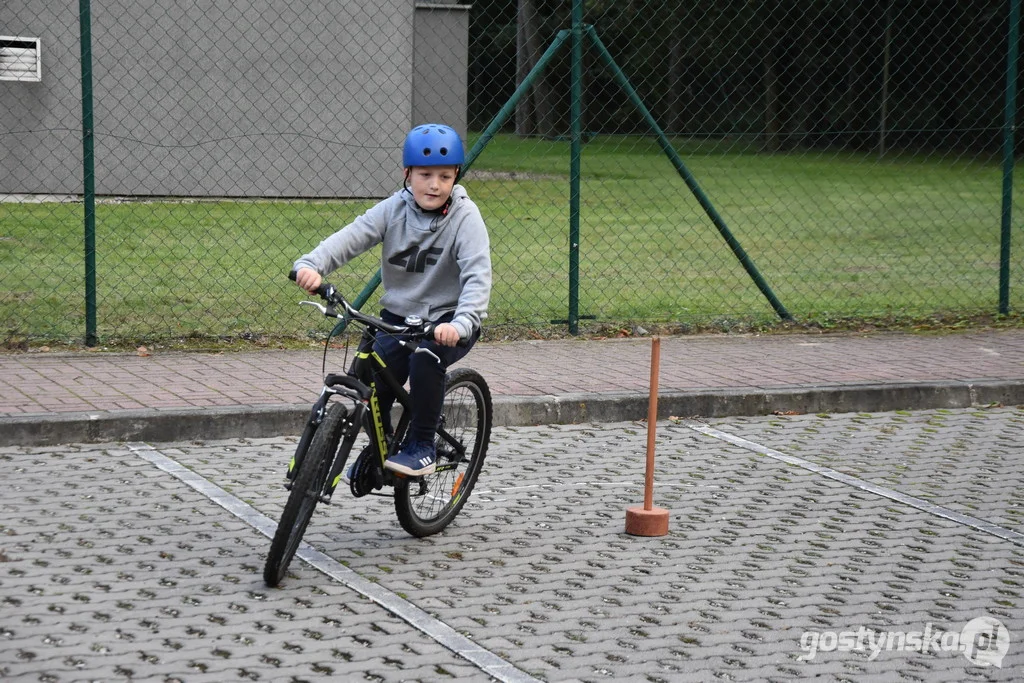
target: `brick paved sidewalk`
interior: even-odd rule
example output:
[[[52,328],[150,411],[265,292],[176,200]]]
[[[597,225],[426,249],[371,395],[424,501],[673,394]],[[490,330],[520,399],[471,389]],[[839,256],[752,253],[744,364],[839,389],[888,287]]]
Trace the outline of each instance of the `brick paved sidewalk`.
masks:
[[[664,414],[715,415],[947,407],[998,402],[1013,404],[1024,402],[1024,329],[935,335],[888,334],[782,335],[759,336],[733,335],[667,337],[661,340],[660,390]],[[322,354],[311,351],[262,351],[250,353],[156,353],[146,356],[116,353],[21,353],[0,355],[0,444],[47,442],[46,434],[73,441],[121,439],[176,440],[204,430],[208,438],[288,433],[318,392]],[[483,372],[497,401],[497,424],[571,423],[589,419],[632,419],[645,414],[651,351],[649,339],[481,342],[463,363]],[[328,359],[340,364],[345,356],[333,350]]]

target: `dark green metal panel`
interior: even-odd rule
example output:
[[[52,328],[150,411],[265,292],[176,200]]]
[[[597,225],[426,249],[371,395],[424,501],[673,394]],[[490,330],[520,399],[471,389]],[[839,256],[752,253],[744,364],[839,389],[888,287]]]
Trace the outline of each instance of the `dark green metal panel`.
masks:
[[[1009,313],[1010,254],[1011,248],[1013,175],[1015,160],[1015,126],[1017,79],[1017,67],[1019,46],[1020,0],[1011,0],[1009,20],[1003,139],[1003,176],[1002,193],[998,312],[1005,315]]]
[[[571,85],[570,120],[571,127],[570,160],[569,270],[568,332],[573,335],[578,334],[579,312],[579,266],[581,143],[582,93],[582,73],[583,13],[582,0],[574,0],[572,7]]]
[[[90,0],[80,0],[80,45],[81,65],[83,173],[84,238],[85,260],[85,296],[86,318],[85,345],[94,347],[97,343],[95,223],[95,177],[94,154],[93,103]]]

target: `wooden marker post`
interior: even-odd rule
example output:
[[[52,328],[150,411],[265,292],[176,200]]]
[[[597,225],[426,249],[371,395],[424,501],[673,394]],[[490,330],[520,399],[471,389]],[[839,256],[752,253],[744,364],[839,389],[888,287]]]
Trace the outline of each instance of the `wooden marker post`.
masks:
[[[627,508],[625,530],[627,534],[645,536],[660,536],[668,534],[669,510],[653,507],[653,499],[655,442],[657,415],[657,401],[660,354],[660,338],[655,336],[652,340],[651,357],[650,392],[648,415],[648,430],[646,462],[644,505]]]

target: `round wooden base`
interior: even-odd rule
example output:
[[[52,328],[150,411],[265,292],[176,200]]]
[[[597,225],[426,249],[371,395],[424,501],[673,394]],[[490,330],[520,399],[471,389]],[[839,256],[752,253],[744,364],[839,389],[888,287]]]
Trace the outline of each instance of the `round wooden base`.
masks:
[[[648,511],[642,506],[636,506],[627,508],[625,530],[627,534],[642,536],[662,536],[668,534],[669,520],[669,512],[665,509],[654,507]]]

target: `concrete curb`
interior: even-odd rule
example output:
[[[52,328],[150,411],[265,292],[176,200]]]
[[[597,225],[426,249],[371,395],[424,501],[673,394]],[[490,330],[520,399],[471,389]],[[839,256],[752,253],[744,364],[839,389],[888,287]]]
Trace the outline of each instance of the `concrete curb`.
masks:
[[[659,395],[659,417],[704,417],[751,416],[779,413],[837,413],[960,408],[997,404],[1024,405],[1024,380],[985,380],[849,385],[828,385],[771,389],[758,392],[744,389],[718,389],[666,392]],[[125,441],[142,441],[154,443],[248,437],[259,438],[298,434],[309,411],[308,405],[246,405],[229,407],[74,413],[53,413],[0,417],[0,446],[44,446],[66,443],[95,443]],[[647,417],[648,395],[632,393],[580,394],[553,396],[501,396],[494,398],[494,421],[496,426],[514,426],[636,420]]]
[[[66,443],[96,443],[128,441],[167,442],[245,437],[260,438],[298,433],[310,406],[269,405],[241,406],[181,409],[150,409],[98,412],[53,413],[0,418],[0,445],[45,446]]]
[[[1024,404],[1024,380],[986,380],[975,382],[933,382],[819,386],[771,389],[758,392],[745,389],[724,389],[666,392],[658,396],[658,415],[663,419],[670,416],[699,417],[753,416],[777,413],[837,413],[958,408],[996,404],[1011,405]],[[603,422],[646,419],[648,407],[648,395],[619,393],[495,398],[495,424],[499,426]]]

